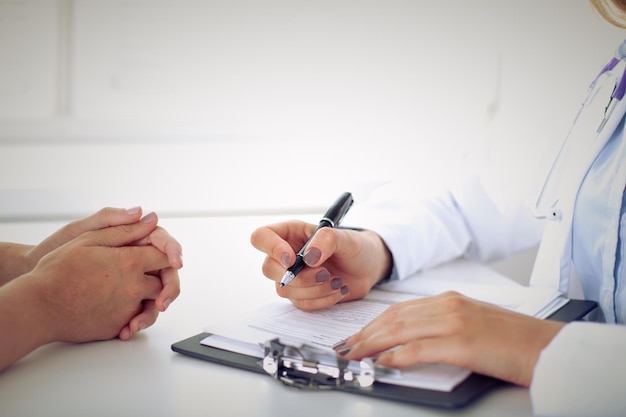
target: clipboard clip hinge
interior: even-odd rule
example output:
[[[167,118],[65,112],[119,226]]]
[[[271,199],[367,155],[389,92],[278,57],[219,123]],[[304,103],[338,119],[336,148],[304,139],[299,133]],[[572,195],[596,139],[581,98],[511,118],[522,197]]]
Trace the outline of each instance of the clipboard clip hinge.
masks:
[[[365,389],[371,387],[375,380],[375,367],[372,360],[368,358],[361,361],[350,361],[343,359],[332,353],[309,345],[284,342],[277,338],[265,341],[264,346],[265,355],[262,364],[264,371],[286,385],[302,389],[331,389],[343,386],[348,386]]]

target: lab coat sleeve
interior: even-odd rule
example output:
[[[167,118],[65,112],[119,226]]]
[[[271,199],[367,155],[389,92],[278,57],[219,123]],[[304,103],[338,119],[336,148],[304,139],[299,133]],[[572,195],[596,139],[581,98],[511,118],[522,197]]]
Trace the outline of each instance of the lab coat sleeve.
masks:
[[[623,357],[626,350],[626,327],[622,326],[583,322],[574,322],[565,326],[541,354],[534,371],[534,375],[530,390],[534,414],[541,416],[623,416],[626,409],[626,362]]]
[[[395,183],[387,185],[376,191],[362,204],[356,204],[346,220],[350,224],[377,232],[383,239],[391,251],[399,278],[404,278],[418,271],[429,268],[462,256],[478,261],[489,261],[502,258],[515,252],[537,244],[541,236],[541,223],[531,216],[527,206],[511,203],[501,204],[487,192],[478,175],[470,175],[462,182],[458,182],[441,190],[421,191],[416,184]]]
[[[344,225],[352,225],[374,231],[381,237],[391,252],[398,277],[402,279],[417,271],[431,267],[459,256],[464,253],[470,241],[470,236],[451,194],[447,192],[425,198],[395,192],[388,186],[384,190],[380,190],[363,204],[356,204],[344,221]]]

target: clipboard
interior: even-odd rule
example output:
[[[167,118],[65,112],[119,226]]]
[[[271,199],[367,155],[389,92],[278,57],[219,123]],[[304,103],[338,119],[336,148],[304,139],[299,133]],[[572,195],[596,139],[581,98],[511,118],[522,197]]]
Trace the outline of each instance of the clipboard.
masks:
[[[333,385],[326,388],[387,400],[412,404],[452,409],[461,408],[469,404],[496,387],[507,382],[476,373],[472,373],[451,391],[440,391],[401,386],[374,381],[372,385],[365,388],[350,384]],[[269,376],[271,375],[263,368],[263,359],[204,345],[200,342],[211,333],[204,332],[172,344],[171,349],[175,352],[195,358]],[[597,302],[586,300],[569,300],[569,302],[551,315],[548,319],[565,322],[582,320],[597,307]]]

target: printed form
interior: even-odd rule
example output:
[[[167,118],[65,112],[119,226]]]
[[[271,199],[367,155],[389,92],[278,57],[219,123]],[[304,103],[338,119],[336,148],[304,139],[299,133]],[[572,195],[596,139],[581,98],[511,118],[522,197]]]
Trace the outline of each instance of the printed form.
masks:
[[[392,304],[412,299],[436,295],[449,290],[454,290],[471,297],[522,313],[543,318],[567,302],[556,290],[515,285],[498,285],[476,284],[430,278],[425,275],[378,286],[363,299],[339,304],[326,309],[315,311],[304,311],[294,307],[289,301],[280,299],[235,321],[220,321],[204,329],[212,334],[203,340],[201,344],[260,358],[264,356],[263,344],[266,340],[277,337],[299,343],[304,343],[327,349],[357,332]],[[472,373],[468,370],[444,364],[425,364],[404,369],[377,377],[377,381],[393,384],[433,390],[450,391]]]

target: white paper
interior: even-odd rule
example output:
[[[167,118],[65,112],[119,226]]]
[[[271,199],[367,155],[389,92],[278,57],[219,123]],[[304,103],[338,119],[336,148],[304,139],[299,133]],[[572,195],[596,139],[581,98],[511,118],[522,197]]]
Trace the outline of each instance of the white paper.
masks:
[[[262,344],[267,340],[276,337],[296,342],[309,344],[324,349],[329,349],[360,330],[392,304],[412,299],[436,295],[449,290],[454,290],[470,297],[528,315],[542,317],[566,302],[556,290],[515,285],[498,285],[476,284],[419,275],[413,278],[384,284],[371,291],[364,299],[338,304],[326,309],[315,311],[300,310],[285,300],[280,300],[231,322],[221,320],[206,327],[206,331],[213,334],[203,340],[202,344],[261,358],[263,354]],[[398,385],[444,391],[450,391],[472,373],[468,370],[445,364],[424,364],[377,376],[377,380]]]

